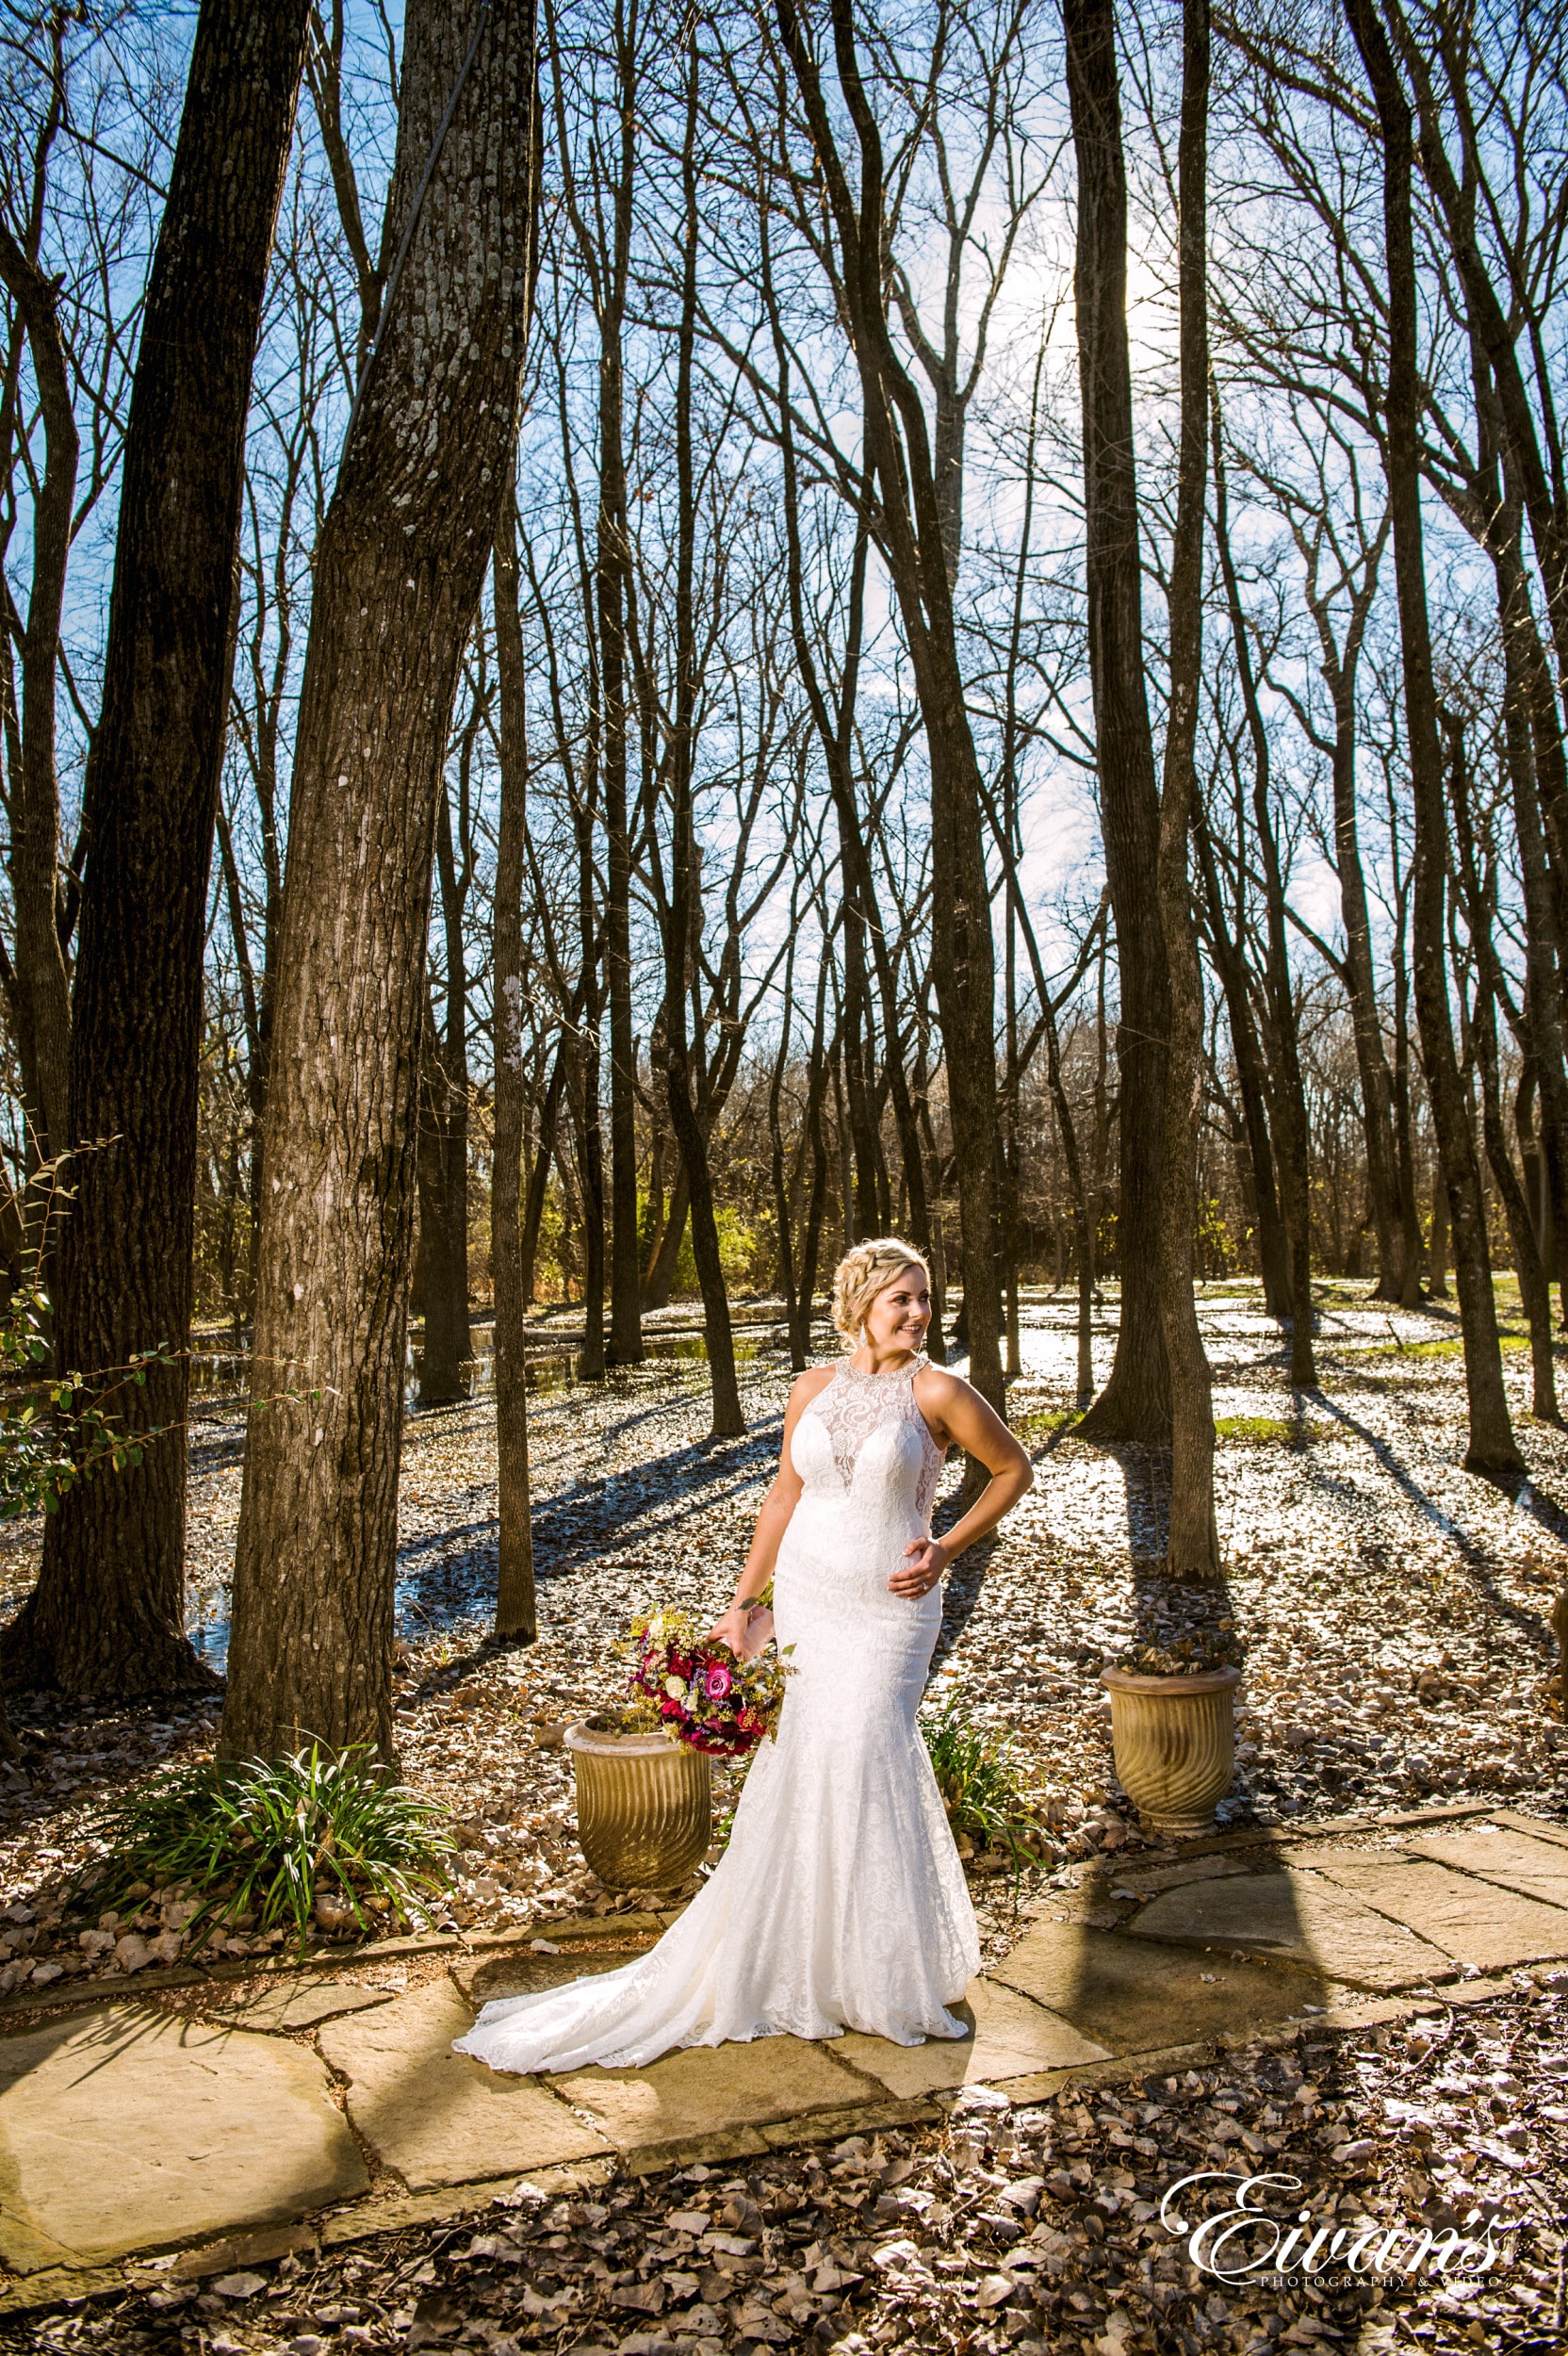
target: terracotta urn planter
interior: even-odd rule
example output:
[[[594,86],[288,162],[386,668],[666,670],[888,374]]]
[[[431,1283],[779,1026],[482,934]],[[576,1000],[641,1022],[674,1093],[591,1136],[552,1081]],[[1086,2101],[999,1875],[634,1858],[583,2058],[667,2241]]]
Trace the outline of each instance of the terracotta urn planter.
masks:
[[[1234,1764],[1234,1693],[1241,1671],[1231,1666],[1187,1675],[1145,1675],[1112,1667],[1101,1673],[1112,1699],[1113,1753],[1118,1776],[1149,1829],[1169,1833],[1201,1834],[1213,1825],[1215,1807],[1230,1787]]]
[[[584,1723],[568,1727],[564,1738],[574,1765],[579,1841],[590,1868],[612,1889],[670,1890],[685,1880],[703,1857],[711,1841],[710,1765],[709,1757],[661,1734],[594,1731]]]

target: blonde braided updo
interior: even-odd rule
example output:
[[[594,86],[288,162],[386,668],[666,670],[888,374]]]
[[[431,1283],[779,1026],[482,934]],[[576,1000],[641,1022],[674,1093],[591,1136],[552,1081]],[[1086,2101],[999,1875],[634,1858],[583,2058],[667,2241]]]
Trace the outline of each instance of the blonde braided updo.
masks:
[[[919,1268],[929,1285],[930,1271],[923,1254],[899,1237],[890,1236],[863,1241],[851,1249],[841,1261],[835,1272],[832,1290],[832,1319],[849,1350],[859,1345],[866,1317],[874,1300],[908,1268]]]

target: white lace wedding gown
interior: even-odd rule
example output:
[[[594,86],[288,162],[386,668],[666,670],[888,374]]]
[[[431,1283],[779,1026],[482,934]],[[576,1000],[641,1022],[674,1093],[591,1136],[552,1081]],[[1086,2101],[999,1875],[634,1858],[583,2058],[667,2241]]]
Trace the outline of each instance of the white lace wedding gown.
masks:
[[[456,2048],[505,2071],[560,2070],[587,2065],[641,2066],[670,2049],[786,2033],[814,2040],[861,2029],[903,2044],[968,2034],[950,2010],[980,1966],[973,1910],[916,1718],[942,1612],[939,1587],[917,1602],[888,1592],[911,1540],[927,1536],[941,1458],[912,1394],[920,1361],[870,1377],[845,1362],[797,1419],[792,1459],[804,1488],[778,1551],[774,1595],[776,1642],[793,1651],[776,1742],[763,1742],[749,1770],[725,1857],[697,1896],[654,1949],[618,1971],[487,2005]]]

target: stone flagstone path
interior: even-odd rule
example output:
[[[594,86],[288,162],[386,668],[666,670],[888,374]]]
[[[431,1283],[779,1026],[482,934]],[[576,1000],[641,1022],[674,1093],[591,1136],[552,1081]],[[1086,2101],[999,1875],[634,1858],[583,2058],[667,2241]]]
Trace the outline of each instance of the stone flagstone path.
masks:
[[[449,2050],[483,2001],[615,1966],[663,1925],[649,1915],[550,1926],[559,1954],[516,1934],[476,1953],[441,1939],[391,1941],[347,1955],[339,1971],[375,1957],[436,1954],[436,1975],[400,1995],[300,1972],[237,2004],[221,1977],[168,1972],[157,2003],[144,1978],[134,1993],[60,2007],[0,2041],[0,2311],[37,2306],[143,2279],[147,2260],[187,2279],[482,2205],[522,2177],[564,2186],[934,2118],[968,2084],[996,2086],[1016,2102],[1208,2056],[1217,2044],[1293,2032],[1305,2016],[1341,2026],[1396,2017],[1435,1991],[1459,2004],[1495,1990],[1494,1975],[1568,1959],[1568,1828],[1507,1810],[1437,1809],[1381,1820],[1218,1837],[1087,1875],[1077,1889],[1045,1899],[1013,1951],[969,1990],[970,2040],[904,2050],[862,2034],[818,2045],[787,2038],[672,2053],[643,2070],[585,2070],[549,2080],[506,2078]]]

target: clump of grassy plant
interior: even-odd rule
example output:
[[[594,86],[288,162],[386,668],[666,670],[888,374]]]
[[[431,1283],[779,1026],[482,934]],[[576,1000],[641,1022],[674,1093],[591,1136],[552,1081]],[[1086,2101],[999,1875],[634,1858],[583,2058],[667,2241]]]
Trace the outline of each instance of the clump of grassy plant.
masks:
[[[961,1688],[953,1689],[936,1715],[922,1718],[922,1728],[948,1820],[955,1836],[968,1835],[974,1846],[1007,1850],[1016,1871],[1027,1857],[1038,1854],[1047,1838],[1033,1796],[1025,1786],[1013,1754],[1013,1737],[1004,1729],[977,1725]]]
[[[1059,1432],[1065,1432],[1081,1419],[1084,1409],[1075,1406],[1032,1410],[1018,1417],[1014,1428],[1017,1436],[1025,1447],[1038,1445]]]
[[[444,1809],[377,1772],[368,1744],[355,1745],[337,1755],[315,1742],[286,1759],[196,1762],[162,1773],[99,1815],[91,1829],[107,1849],[106,1862],[93,1882],[92,1902],[98,1909],[134,1906],[143,1890],[179,1889],[199,1903],[186,1929],[190,1952],[242,1921],[256,1931],[288,1928],[302,1952],[318,1905],[368,1931],[371,1919],[423,1920],[445,1883],[443,1860],[455,1847]]]
[[[1234,1415],[1216,1418],[1215,1434],[1217,1442],[1256,1446],[1304,1446],[1313,1435],[1311,1428],[1293,1421],[1264,1416]]]

